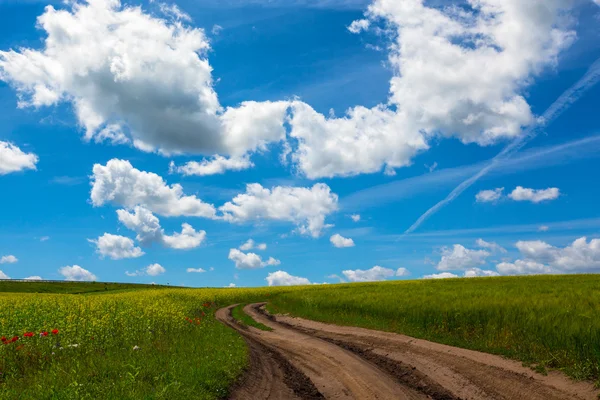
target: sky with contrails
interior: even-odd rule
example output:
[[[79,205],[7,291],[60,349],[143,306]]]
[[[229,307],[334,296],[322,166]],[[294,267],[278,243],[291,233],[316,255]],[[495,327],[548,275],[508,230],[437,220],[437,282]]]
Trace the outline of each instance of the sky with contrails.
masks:
[[[596,113],[600,99],[600,7],[594,1],[572,0],[324,0],[37,1],[0,0],[0,279],[90,280],[226,287],[543,274],[600,273],[600,124]]]

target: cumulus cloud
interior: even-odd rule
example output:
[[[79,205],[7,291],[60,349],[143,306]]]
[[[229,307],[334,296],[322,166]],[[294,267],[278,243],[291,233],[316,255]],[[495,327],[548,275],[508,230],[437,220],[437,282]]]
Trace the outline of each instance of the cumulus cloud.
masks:
[[[7,280],[12,279],[2,271],[0,269],[0,279],[4,279]]]
[[[346,238],[338,234],[335,234],[330,237],[330,241],[334,247],[340,248],[353,247],[355,246],[354,240],[350,238]]]
[[[545,274],[584,273],[595,273],[600,271],[600,239],[592,239],[588,241],[586,237],[581,237],[569,245],[563,248],[553,246],[543,241],[521,241],[517,242],[516,246],[523,258],[511,263],[509,262],[504,262],[497,265],[497,269],[500,273],[508,275]]]
[[[470,278],[471,277],[492,277],[501,275],[498,272],[489,270],[483,270],[479,268],[473,268],[466,270],[464,273],[464,277]]]
[[[525,188],[518,186],[507,196],[515,201],[529,201],[533,203],[539,203],[544,201],[548,201],[557,199],[560,195],[560,190],[557,188],[551,188],[540,190]]]
[[[138,276],[157,276],[165,273],[166,269],[159,264],[155,263],[148,266],[147,267],[140,270],[137,270],[133,273],[126,271],[126,275],[131,277]]]
[[[399,268],[397,271],[379,266],[375,266],[368,270],[346,270],[341,272],[345,277],[345,278],[351,282],[369,282],[386,280],[386,279],[397,276],[406,276],[410,273],[404,268]]]
[[[96,281],[97,279],[96,275],[85,269],[77,265],[67,266],[60,268],[58,272],[64,277],[66,281]]]
[[[478,246],[482,248],[485,248],[493,252],[504,253],[508,252],[507,251],[506,249],[494,242],[487,242],[481,238],[476,240],[477,247]]]
[[[137,240],[142,244],[147,246],[153,243],[158,243],[169,248],[181,250],[186,250],[195,248],[201,245],[206,237],[206,231],[197,231],[190,225],[186,223],[182,224],[182,232],[171,235],[166,235],[160,225],[159,219],[151,213],[148,209],[139,206],[134,208],[134,212],[132,213],[125,210],[118,210],[117,213],[120,222],[130,229],[137,233]]]
[[[0,264],[10,264],[18,262],[18,258],[13,255],[8,255],[0,257]]]
[[[198,268],[196,269],[192,268],[188,268],[186,271],[186,272],[191,273],[204,273],[207,271],[202,268]]]
[[[114,260],[117,260],[129,258],[137,258],[143,256],[145,253],[138,247],[136,247],[132,239],[122,236],[105,233],[104,235],[95,240],[88,240],[92,243],[96,245],[96,251],[102,258],[109,257]]]
[[[487,259],[491,254],[485,250],[474,250],[468,249],[459,244],[456,244],[451,248],[446,247],[442,249],[442,257],[436,268],[440,271],[448,271],[465,270],[481,266],[485,264]]]
[[[361,220],[361,216],[358,214],[354,214],[349,217],[355,222],[359,222]]]
[[[311,283],[308,279],[301,277],[293,276],[286,272],[281,270],[275,272],[269,273],[265,280],[268,282],[268,286],[285,286],[306,285],[310,285]]]
[[[245,251],[251,250],[255,248],[259,250],[263,250],[263,251],[267,249],[267,247],[266,243],[257,243],[252,239],[248,239],[246,242],[239,247],[240,250]]]
[[[43,280],[43,278],[39,276],[32,276],[24,278],[24,280],[31,281],[39,281]]]
[[[235,283],[231,283],[226,287],[231,288],[235,288],[236,286],[236,284]]]
[[[28,169],[35,170],[38,159],[37,155],[23,152],[20,148],[9,142],[0,141],[0,175],[3,175]]]
[[[459,276],[449,272],[445,272],[441,273],[428,275],[423,276],[423,279],[442,279],[459,278]]]
[[[483,190],[476,194],[476,201],[481,203],[486,202],[495,202],[499,200],[503,195],[504,188],[496,188],[498,189],[488,190]]]
[[[258,255],[254,253],[244,253],[238,249],[230,249],[228,258],[234,262],[237,269],[256,269],[263,268],[269,266],[274,266],[282,264],[280,261],[272,257],[265,261]]]
[[[314,237],[319,237],[323,229],[328,227],[325,223],[325,218],[338,209],[338,196],[332,192],[328,185],[318,183],[311,188],[278,186],[271,189],[264,188],[258,183],[246,185],[246,193],[238,195],[218,209],[223,213],[223,217],[226,221],[240,223],[261,220],[286,221],[296,224],[300,233],[309,234]]]
[[[137,206],[143,206],[153,212],[166,217],[189,216],[212,218],[216,218],[216,210],[213,205],[205,203],[195,196],[186,196],[180,184],[168,185],[159,175],[139,170],[133,167],[129,161],[124,160],[112,159],[104,166],[96,163],[93,168],[91,198],[93,206],[100,206],[109,203],[131,209]]]
[[[127,142],[144,151],[158,150],[165,153],[226,154],[236,156],[264,148],[266,143],[283,139],[285,135],[284,123],[288,102],[244,102],[238,107],[223,108],[213,87],[212,69],[207,56],[211,47],[203,29],[187,27],[182,23],[191,19],[175,5],[159,4],[165,19],[147,13],[140,7],[124,7],[119,0],[95,0],[87,3],[69,2],[70,9],[57,10],[49,5],[36,22],[46,35],[43,47],[38,50],[28,48],[0,52],[0,78],[16,89],[19,99],[19,107],[39,107],[70,103],[83,130],[85,140]]]
[[[228,171],[238,171],[248,169],[254,166],[248,157],[230,158],[216,155],[211,159],[207,159],[200,162],[192,161],[187,163],[182,166],[177,166],[172,162],[170,166],[170,171],[180,173],[186,176],[203,176],[223,174]]]
[[[292,103],[291,134],[299,143],[292,156],[300,171],[310,178],[344,176],[381,171],[392,173],[394,168],[409,165],[415,154],[428,148],[428,139],[433,136],[456,137],[464,143],[491,144],[505,138],[517,137],[523,126],[531,124],[535,119],[522,93],[545,68],[556,64],[558,55],[574,41],[575,33],[569,26],[569,12],[572,2],[560,0],[486,0],[469,2],[468,7],[437,7],[422,0],[375,0],[369,7],[365,20],[357,20],[348,28],[353,32],[360,32],[380,20],[384,21],[394,44],[390,47],[389,62],[393,71],[388,102],[369,109],[360,106],[348,110],[343,117],[326,117],[300,101]]]

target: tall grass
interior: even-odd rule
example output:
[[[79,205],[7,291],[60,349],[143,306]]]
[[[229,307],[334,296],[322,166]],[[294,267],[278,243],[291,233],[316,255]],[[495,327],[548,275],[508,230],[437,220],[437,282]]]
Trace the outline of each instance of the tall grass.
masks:
[[[345,325],[350,325],[395,332],[448,344],[502,355],[536,365],[538,369],[553,368],[562,370],[574,378],[600,380],[600,276],[593,275],[568,276],[514,277],[426,281],[393,282],[312,287],[279,294],[272,299],[269,308],[275,312],[284,312],[311,319]]]

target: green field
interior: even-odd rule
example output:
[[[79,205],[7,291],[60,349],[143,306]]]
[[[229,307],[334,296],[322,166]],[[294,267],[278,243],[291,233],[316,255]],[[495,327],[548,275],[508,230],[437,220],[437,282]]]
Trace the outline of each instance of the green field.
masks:
[[[272,329],[268,327],[263,324],[256,321],[251,317],[245,313],[243,309],[246,304],[240,304],[232,309],[232,316],[236,321],[244,326],[251,326],[261,330],[267,331],[271,331]]]
[[[434,281],[405,281],[378,283],[331,285],[315,285],[308,287],[244,289],[187,289],[124,285],[104,288],[104,284],[68,284],[0,282],[0,336],[6,336],[8,344],[0,345],[0,399],[29,398],[67,399],[96,398],[138,399],[143,398],[185,399],[189,398],[216,399],[226,397],[230,386],[247,365],[247,349],[241,337],[215,320],[214,311],[220,307],[268,300],[270,310],[338,324],[359,326],[396,332],[449,344],[503,355],[526,362],[542,371],[548,368],[560,369],[575,378],[597,380],[600,376],[600,275],[549,277],[533,277],[465,279]],[[250,326],[249,317],[238,308],[235,317]],[[35,293],[54,289],[61,294]]]

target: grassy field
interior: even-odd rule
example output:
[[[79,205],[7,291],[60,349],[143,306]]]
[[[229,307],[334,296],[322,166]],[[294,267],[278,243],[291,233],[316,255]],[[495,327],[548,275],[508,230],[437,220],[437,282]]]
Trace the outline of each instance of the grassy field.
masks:
[[[542,373],[546,368],[560,369],[575,379],[590,379],[600,383],[600,276],[596,275],[516,277],[373,283],[317,286],[280,294],[272,298],[269,307],[270,311],[286,313],[315,320],[395,332],[461,347],[503,355],[536,366]]]
[[[4,280],[0,282],[0,293],[4,292],[21,293],[53,293],[72,294],[95,293],[145,289],[157,289],[164,288],[163,286],[134,284],[113,283],[81,282],[39,282],[35,281],[27,282]]]
[[[251,317],[245,313],[243,309],[246,304],[240,304],[232,309],[232,317],[239,323],[246,326],[251,326],[261,330],[268,331],[272,331],[272,329],[268,327],[263,324],[256,321]]]
[[[542,371],[546,368],[561,369],[574,378],[598,380],[600,376],[600,275],[583,276],[495,278],[324,285],[288,288],[235,289],[187,289],[144,286],[92,284],[56,284],[0,282],[0,337],[7,338],[0,345],[0,399],[29,398],[65,399],[106,398],[131,399],[216,399],[226,397],[231,384],[247,365],[247,349],[241,337],[215,320],[214,311],[220,307],[268,300],[270,310],[343,325],[351,325],[396,332],[444,343],[503,355],[535,365]],[[240,308],[236,310],[237,319],[252,325]],[[54,290],[62,294],[34,293]]]

